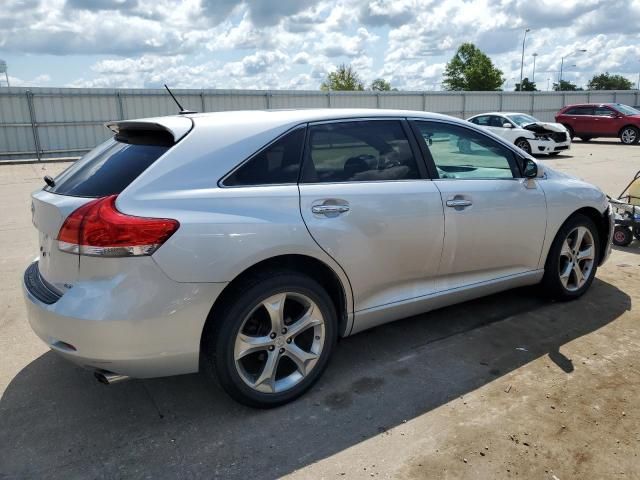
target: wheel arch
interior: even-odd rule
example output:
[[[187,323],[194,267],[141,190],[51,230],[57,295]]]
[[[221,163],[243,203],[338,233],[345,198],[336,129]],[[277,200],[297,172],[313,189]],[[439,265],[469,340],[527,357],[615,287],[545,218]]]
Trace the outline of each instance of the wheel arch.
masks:
[[[609,222],[606,211],[604,212],[599,212],[595,207],[587,206],[576,210],[567,217],[556,233],[556,235],[569,220],[575,216],[581,214],[591,219],[594,223],[598,231],[599,243],[599,247],[598,264],[600,264],[606,253],[609,230]]]
[[[201,342],[214,326],[216,316],[241,288],[248,279],[263,272],[278,270],[285,270],[304,274],[310,276],[324,287],[332,300],[335,307],[338,319],[338,336],[347,336],[350,328],[350,312],[351,304],[350,300],[351,290],[349,284],[345,285],[339,275],[326,263],[314,257],[301,254],[286,254],[272,257],[257,262],[240,273],[227,285],[216,299],[206,319],[201,336]]]
[[[634,128],[637,132],[640,132],[640,127],[636,125],[632,124],[626,124],[620,128],[617,134],[618,138],[622,133],[622,131],[626,128],[630,127]]]

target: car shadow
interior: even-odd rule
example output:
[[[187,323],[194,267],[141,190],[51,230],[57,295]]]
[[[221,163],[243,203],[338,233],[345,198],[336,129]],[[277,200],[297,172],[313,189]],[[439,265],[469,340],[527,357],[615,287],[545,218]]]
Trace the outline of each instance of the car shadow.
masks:
[[[629,245],[625,247],[619,246],[614,245],[612,246],[613,250],[629,253],[640,254],[640,240],[634,238],[634,239]]]
[[[55,477],[72,478],[276,478],[326,458],[399,425],[493,381],[545,354],[561,370],[568,373],[579,367],[560,352],[564,344],[603,327],[631,308],[631,297],[612,285],[597,279],[588,293],[577,302],[555,303],[544,300],[531,288],[517,289],[399,321],[342,340],[326,373],[311,392],[289,405],[271,410],[253,410],[233,402],[216,386],[197,374],[150,380],[133,380],[108,386],[97,384],[90,372],[74,367],[51,352],[40,356],[16,375],[0,400],[0,464],[5,475],[23,478]]]
[[[612,138],[592,139],[585,142],[578,137],[575,137],[572,141],[572,143],[593,144],[601,145],[605,145],[618,144],[624,147],[629,146],[624,144],[617,138]]]
[[[561,153],[557,155],[539,155],[535,154],[533,155],[535,159],[541,160],[545,160],[549,161],[567,159],[573,158],[573,155],[564,153]]]

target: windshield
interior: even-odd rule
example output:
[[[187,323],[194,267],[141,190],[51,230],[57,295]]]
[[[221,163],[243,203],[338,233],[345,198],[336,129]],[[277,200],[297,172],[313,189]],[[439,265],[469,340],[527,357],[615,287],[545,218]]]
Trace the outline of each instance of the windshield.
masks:
[[[523,114],[517,114],[513,115],[509,115],[508,118],[513,122],[519,126],[521,127],[532,123],[538,122],[539,121],[535,118],[529,115]]]
[[[638,110],[629,106],[622,104],[616,104],[612,105],[616,110],[625,115],[638,115],[640,114],[640,110]]]

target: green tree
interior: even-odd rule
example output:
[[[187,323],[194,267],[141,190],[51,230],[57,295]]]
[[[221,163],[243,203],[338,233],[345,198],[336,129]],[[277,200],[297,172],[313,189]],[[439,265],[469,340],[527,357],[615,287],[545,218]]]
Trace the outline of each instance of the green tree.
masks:
[[[352,67],[351,65],[341,64],[335,72],[330,72],[322,83],[320,89],[324,91],[360,91],[364,90],[364,85],[356,71]]]
[[[370,89],[374,91],[390,91],[392,90],[390,82],[389,82],[382,78],[376,78],[371,84]]]
[[[445,89],[455,91],[491,91],[499,89],[504,82],[503,76],[503,72],[494,66],[490,58],[473,44],[469,43],[465,43],[460,46],[450,62],[446,65],[443,84]]]
[[[520,83],[516,83],[515,87],[515,91],[538,91],[535,82],[531,82],[526,76],[522,81],[522,89],[520,89]]]
[[[594,75],[588,84],[588,89],[593,90],[629,90],[633,88],[633,83],[623,76],[614,74],[613,75],[607,72],[598,75]]]
[[[560,80],[560,84],[556,83],[553,84],[553,90],[556,91],[575,91],[584,90],[581,88],[579,88],[574,84],[569,81],[564,80]]]

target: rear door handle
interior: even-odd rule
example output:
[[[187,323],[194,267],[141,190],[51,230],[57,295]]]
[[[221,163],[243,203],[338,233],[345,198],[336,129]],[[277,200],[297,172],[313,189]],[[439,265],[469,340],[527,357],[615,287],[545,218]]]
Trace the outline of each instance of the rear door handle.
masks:
[[[472,205],[472,201],[471,200],[461,199],[452,199],[446,201],[446,205],[449,207],[456,208],[462,208],[467,207]]]
[[[315,214],[320,215],[324,215],[329,217],[333,217],[349,211],[350,207],[347,205],[314,205],[311,210]]]

